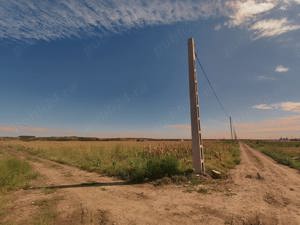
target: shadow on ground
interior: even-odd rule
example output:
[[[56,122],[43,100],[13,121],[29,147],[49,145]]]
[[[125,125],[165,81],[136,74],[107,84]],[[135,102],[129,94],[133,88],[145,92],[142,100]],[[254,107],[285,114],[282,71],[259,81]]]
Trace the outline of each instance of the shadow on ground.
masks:
[[[126,182],[88,182],[86,183],[72,184],[54,185],[46,186],[30,187],[26,188],[26,190],[30,190],[45,189],[60,189],[75,188],[90,187],[94,187],[111,186],[117,186],[128,185],[132,185],[132,183]]]

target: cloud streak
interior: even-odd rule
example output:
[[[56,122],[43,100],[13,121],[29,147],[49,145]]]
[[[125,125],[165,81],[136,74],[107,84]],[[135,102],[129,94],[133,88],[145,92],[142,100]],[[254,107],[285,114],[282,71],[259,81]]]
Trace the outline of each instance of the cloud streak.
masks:
[[[294,24],[287,20],[287,18],[283,18],[281,19],[268,19],[259,21],[250,26],[250,30],[254,31],[255,35],[255,39],[263,38],[267,38],[281,35],[282,34],[292,31],[300,29],[300,25],[298,25]]]
[[[257,79],[259,81],[274,81],[277,79],[274,77],[262,75],[260,76],[258,76]]]
[[[275,7],[278,3],[279,2],[273,0],[269,1],[267,1],[245,0],[247,1],[227,1],[226,6],[231,9],[232,13],[233,14],[229,15],[230,20],[228,24],[230,26],[237,26],[242,25],[252,20],[257,16],[263,13],[265,13],[275,8]]]
[[[59,128],[52,128],[44,127],[30,126],[11,124],[0,124],[0,136],[10,136],[14,137],[24,135],[43,136],[70,136],[78,134],[76,131],[71,130],[67,130]]]
[[[300,102],[280,102],[282,103],[268,104],[262,104],[254,105],[252,108],[260,110],[280,110],[288,112],[293,112],[300,113]]]
[[[28,0],[12,0],[8,1],[1,1],[0,6],[0,38],[27,39],[35,39],[48,40],[74,36],[76,37],[80,36],[84,33],[94,34],[117,33],[133,28],[137,28],[149,25],[169,24],[181,21],[189,21],[196,20],[203,17],[207,17],[218,14],[217,11],[220,4],[218,0],[210,1],[200,1],[189,0],[185,1],[173,0],[167,0],[163,1],[155,0],[151,1],[135,0],[122,1],[114,0],[110,1],[104,0],[70,0],[62,1],[56,0],[50,1]]]
[[[287,9],[295,4],[300,4],[298,0],[262,0],[188,0],[184,1],[178,0],[153,0],[149,1],[145,0],[69,0],[62,1],[56,0],[49,1],[31,0],[10,0],[10,1],[0,1],[0,39],[4,39],[25,40],[23,39],[43,40],[47,41],[57,39],[73,37],[81,37],[85,35],[104,35],[108,33],[118,33],[132,29],[146,26],[170,24],[178,22],[195,21],[203,18],[218,17],[222,17],[227,21],[224,26],[233,27],[242,27],[254,31],[257,38],[277,36],[290,31],[298,29],[298,24],[293,24],[286,18],[276,19],[262,19],[262,17],[269,14],[275,10],[278,10],[279,6],[283,6]]]
[[[226,1],[226,6],[229,10],[230,13],[226,16],[230,19],[225,23],[228,27],[243,27],[255,33],[253,39],[256,40],[261,38],[265,38],[276,37],[289,32],[297,30],[300,28],[300,24],[290,21],[288,17],[292,17],[288,13],[292,6],[296,6],[300,4],[300,0],[265,0],[261,1],[257,0],[239,0],[233,1]],[[282,16],[279,18],[273,18],[278,16],[278,15]]]
[[[282,65],[278,65],[275,69],[275,72],[281,73],[285,73],[289,71],[289,68]]]
[[[237,126],[238,133],[239,137],[244,138],[269,138],[292,137],[299,137],[300,135],[300,115],[296,115],[294,116],[282,117],[265,120],[243,123],[238,123]]]

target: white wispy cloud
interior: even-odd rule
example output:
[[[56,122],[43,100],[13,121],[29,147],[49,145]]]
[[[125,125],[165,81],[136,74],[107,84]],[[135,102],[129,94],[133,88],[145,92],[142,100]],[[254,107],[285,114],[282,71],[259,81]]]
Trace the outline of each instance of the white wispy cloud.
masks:
[[[259,21],[250,26],[250,30],[253,30],[255,34],[255,39],[261,38],[264,37],[272,37],[281,35],[281,34],[300,29],[300,25],[294,24],[291,22],[286,19],[288,18],[283,18],[281,19],[268,19]]]
[[[144,0],[129,0],[125,1],[115,0],[110,1],[106,0],[67,0],[63,1],[55,0],[51,1],[29,0],[10,0],[10,1],[0,1],[0,38],[27,39],[40,39],[47,40],[75,36],[79,36],[83,33],[96,34],[110,32],[116,33],[133,28],[142,27],[148,25],[169,24],[181,21],[189,21],[196,20],[203,17],[207,17],[218,14],[221,3],[217,0],[210,1],[206,0],[201,2],[192,0],[183,1],[177,0],[167,0],[163,1],[157,0],[148,1]]]
[[[214,26],[214,30],[217,31],[221,29],[222,27],[222,25],[220,24],[218,24]]]
[[[254,32],[254,39],[267,38],[272,37],[276,37],[289,32],[297,30],[300,28],[299,19],[297,22],[289,20],[289,9],[300,4],[300,0],[261,0],[263,1],[255,0],[240,0],[235,1],[227,1],[226,7],[230,9],[227,15],[230,19],[225,24],[229,27],[243,27],[250,30],[250,31]],[[285,12],[285,16],[280,18],[274,17],[274,15],[282,10],[286,11]]]
[[[285,73],[289,71],[289,68],[282,65],[278,65],[275,69],[275,72],[281,73]]]
[[[262,104],[254,105],[252,108],[260,110],[280,110],[288,112],[293,112],[300,113],[300,102],[279,102],[281,103],[267,104]]]
[[[267,104],[257,104],[259,105],[255,105],[251,108],[262,110],[266,110],[273,109],[273,107]]]
[[[232,12],[230,16],[229,14],[230,20],[228,24],[230,26],[237,26],[242,25],[252,20],[258,15],[265,13],[273,9],[277,6],[278,2],[273,0],[267,1],[246,0],[244,1],[228,1],[226,5],[232,10]]]
[[[274,77],[262,75],[260,76],[259,77],[258,75],[257,80],[262,81],[273,81],[277,79]]]
[[[118,33],[135,28],[154,25],[169,24],[186,21],[194,21],[202,18],[217,17],[221,17],[225,19],[225,26],[232,27],[239,27],[251,30],[256,33],[257,38],[276,36],[298,29],[299,25],[291,23],[286,17],[280,19],[269,18],[272,12],[278,10],[282,5],[287,10],[296,4],[300,4],[299,0],[184,0],[150,0],[67,0],[63,1],[57,0],[48,1],[32,0],[11,0],[7,1],[0,1],[0,39],[12,39],[21,40],[25,39],[48,40],[59,39],[69,37],[80,37],[83,35],[102,35],[106,33]],[[215,27],[218,31],[219,26]]]

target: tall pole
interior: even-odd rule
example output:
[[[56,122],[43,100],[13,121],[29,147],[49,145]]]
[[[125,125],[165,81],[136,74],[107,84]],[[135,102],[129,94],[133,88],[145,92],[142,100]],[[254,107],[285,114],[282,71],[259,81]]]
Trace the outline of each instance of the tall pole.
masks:
[[[237,140],[237,136],[235,128],[234,131],[234,139]]]
[[[229,117],[230,121],[230,125],[231,137],[232,141],[234,138],[233,137],[233,133],[232,120],[231,116]]]
[[[203,142],[201,134],[200,117],[199,103],[198,92],[198,85],[196,73],[195,60],[196,59],[195,52],[195,43],[193,38],[188,39],[188,51],[189,73],[189,79],[190,101],[191,124],[192,142],[192,158],[193,166],[195,173],[200,174],[205,174],[204,158],[203,147]]]

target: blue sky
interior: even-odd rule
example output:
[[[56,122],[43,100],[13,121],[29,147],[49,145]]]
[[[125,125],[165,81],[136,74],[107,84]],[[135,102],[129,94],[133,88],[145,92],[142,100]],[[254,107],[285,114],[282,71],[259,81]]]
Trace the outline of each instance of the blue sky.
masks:
[[[0,136],[14,136],[29,134],[41,136],[58,135],[73,135],[107,137],[134,137],[139,136],[161,138],[190,137],[187,62],[187,40],[190,36],[195,38],[199,56],[217,92],[234,121],[239,136],[254,138],[276,138],[281,136],[300,137],[300,94],[299,90],[300,78],[300,0],[295,0],[197,1],[193,0],[183,1],[174,0],[158,1],[131,0],[127,1],[88,0],[58,1],[39,1],[35,0],[17,1],[0,2]],[[204,137],[229,137],[228,120],[213,96],[198,67],[202,122]]]

